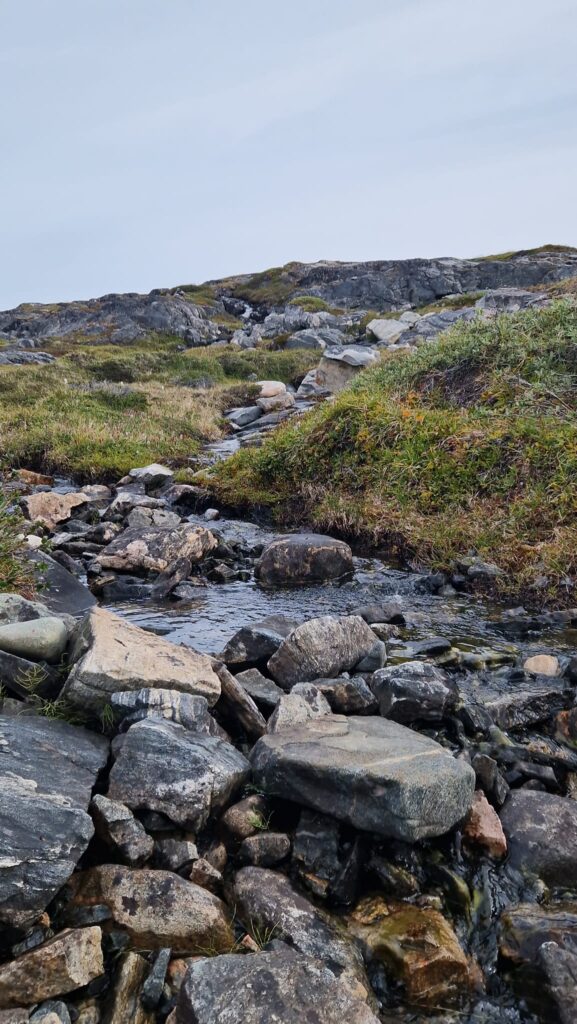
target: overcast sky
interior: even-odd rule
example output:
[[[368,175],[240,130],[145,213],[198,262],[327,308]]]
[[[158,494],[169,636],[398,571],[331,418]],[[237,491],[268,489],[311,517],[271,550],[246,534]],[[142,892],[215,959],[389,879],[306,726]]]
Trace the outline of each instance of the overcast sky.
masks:
[[[262,269],[292,260],[397,258],[447,255],[470,256],[550,242],[577,244],[577,2],[571,0],[292,0],[288,3],[249,0],[0,0],[0,309],[22,302],[85,298],[113,291],[140,291]]]

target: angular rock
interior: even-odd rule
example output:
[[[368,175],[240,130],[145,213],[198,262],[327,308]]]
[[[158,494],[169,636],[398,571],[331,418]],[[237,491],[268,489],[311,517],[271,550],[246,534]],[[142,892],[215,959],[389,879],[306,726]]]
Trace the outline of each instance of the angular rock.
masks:
[[[266,663],[279,647],[283,641],[298,624],[296,620],[283,615],[268,617],[262,621],[244,626],[239,629],[227,644],[220,656],[223,662],[229,666],[254,665]]]
[[[314,684],[326,698],[333,712],[338,714],[353,715],[374,714],[378,709],[378,703],[373,693],[362,676],[355,676],[351,678],[345,677],[339,677],[335,679],[322,679],[314,680]]]
[[[316,693],[300,694],[292,692],[281,697],[266,725],[266,732],[270,734],[302,725],[311,719],[332,713],[330,706],[319,690],[309,684],[297,684],[301,686],[307,686]]]
[[[50,614],[60,617],[70,615],[76,618],[83,615],[98,602],[89,589],[74,576],[70,571],[44,552],[33,552],[28,556],[35,566],[38,586],[42,588],[43,601],[49,610]]]
[[[529,904],[522,904],[506,909],[500,917],[500,954],[515,965],[538,963],[540,947],[546,942],[555,942],[560,946],[570,948],[577,954],[577,903],[563,902],[549,905]]]
[[[60,619],[53,617],[46,617],[23,622],[19,622],[0,626],[0,650],[34,661],[58,662],[66,647],[68,640],[68,630],[65,623]]]
[[[30,601],[18,594],[9,593],[0,595],[0,625],[2,626],[10,624],[28,622],[35,620],[51,617],[51,612],[47,605],[38,601]],[[74,625],[74,619],[65,615],[62,619],[70,630]]]
[[[0,1007],[7,1008],[36,1003],[49,998],[67,993],[84,986],[104,972],[101,944],[102,933],[99,927],[93,927],[63,931],[44,944],[10,962],[0,966]]]
[[[150,464],[149,466],[134,468],[130,470],[128,476],[133,480],[144,485],[146,491],[158,489],[161,486],[172,482],[174,475],[173,471],[159,464]]]
[[[133,869],[112,865],[103,865],[74,875],[70,883],[74,906],[106,905],[111,911],[114,927],[126,931],[131,938],[133,947],[137,949],[157,949],[169,946],[178,954],[227,951],[234,943],[228,910],[224,903],[205,890],[173,873],[159,870]]]
[[[560,682],[557,684],[552,684],[546,687],[539,686],[529,690],[517,689],[510,693],[484,701],[485,707],[489,712],[494,722],[502,729],[516,729],[539,723],[554,717],[559,712],[570,707],[573,701],[573,693]]]
[[[261,931],[274,933],[274,938],[288,942],[297,952],[317,958],[325,963],[335,976],[344,978],[364,999],[371,993],[360,952],[347,935],[334,924],[326,914],[317,909],[294,889],[285,876],[264,868],[246,867],[236,873],[233,892],[238,915],[247,928],[256,927]]]
[[[155,844],[155,864],[164,869],[181,874],[186,872],[199,857],[198,850],[195,843],[188,840],[181,840],[172,838],[158,839]]]
[[[386,345],[394,345],[408,329],[409,325],[406,322],[389,318],[390,319],[373,319],[367,325],[367,333],[372,335],[380,343]]]
[[[87,810],[97,775],[107,762],[108,742],[102,737],[63,722],[30,716],[8,717],[0,715],[0,832],[3,836],[0,869],[0,922],[19,927],[25,927],[39,917],[57,891],[65,884],[93,834],[93,825]]]
[[[277,865],[289,856],[291,848],[290,838],[285,833],[263,832],[247,838],[241,844],[238,855],[241,862],[247,864],[265,868]]]
[[[142,990],[149,970],[149,966],[144,956],[129,951],[120,957],[112,985],[112,991],[108,1001],[106,1018],[107,1024],[153,1024],[154,1016],[142,1006],[141,999]]]
[[[229,410],[226,414],[226,419],[231,423],[240,428],[248,425],[259,419],[263,414],[262,409],[255,405]]]
[[[280,537],[267,545],[255,567],[255,574],[263,583],[270,584],[322,581],[339,578],[353,571],[353,559],[350,547],[342,541],[327,536],[312,534],[296,534]]]
[[[95,795],[90,806],[97,834],[125,864],[136,867],[140,866],[151,857],[154,847],[154,842],[126,805],[109,799],[101,795]]]
[[[507,849],[507,843],[499,817],[481,790],[477,790],[474,795],[473,802],[463,829],[463,835],[466,841],[474,845],[481,846],[493,857],[498,858],[505,856]]]
[[[320,811],[330,808],[332,816],[359,829],[412,842],[447,832],[468,812],[473,798],[475,775],[470,766],[454,758],[447,750],[428,738],[393,722],[381,718],[326,715],[300,727],[261,737],[251,755],[254,778],[266,792]]]
[[[137,627],[108,611],[97,607],[91,611],[80,624],[74,638],[70,659],[74,664],[62,691],[62,696],[81,706],[99,710],[110,700],[111,694],[126,690],[133,691],[148,687],[175,690],[205,697],[212,706],[220,695],[221,685],[208,656],[195,652],[192,648],[175,645]]]
[[[373,348],[355,346],[342,349],[338,347],[326,349],[316,371],[316,385],[331,393],[336,393],[343,389],[358,373],[378,360],[379,356]]]
[[[293,394],[285,391],[285,393],[270,397],[261,397],[256,400],[257,407],[266,415],[272,412],[288,409],[292,409],[295,403]]]
[[[509,863],[519,870],[536,874],[551,886],[571,887],[577,885],[577,803],[570,799],[524,789],[512,792],[501,812],[501,820],[509,848]]]
[[[280,698],[284,695],[284,691],[271,680],[267,678],[256,668],[251,668],[238,673],[235,677],[255,703],[263,708],[267,711],[273,710]]]
[[[53,491],[35,493],[21,499],[21,505],[27,518],[33,522],[40,522],[46,526],[52,531],[61,523],[68,521],[72,515],[88,505],[88,498],[83,492],[62,494]]]
[[[559,1014],[558,1024],[574,1024],[577,1017],[577,954],[573,951],[561,948],[555,942],[548,942],[543,944],[540,951],[540,960],[547,979],[550,996]]]
[[[454,710],[458,697],[457,686],[444,671],[429,663],[410,661],[374,672],[371,682],[372,689],[379,702],[380,713],[385,717],[401,723],[410,723],[416,720],[440,720],[446,714]]]
[[[187,694],[174,690],[148,688],[136,691],[122,691],[111,695],[110,702],[116,717],[121,720],[120,729],[124,731],[137,722],[150,718],[158,718],[173,722],[193,731],[211,735],[224,735],[223,731],[208,710],[208,702],[204,697]]]
[[[333,347],[345,344],[347,340],[346,335],[341,331],[333,328],[309,329],[298,330],[288,338],[283,348],[288,349],[309,349],[313,351],[322,352],[329,346]]]
[[[95,562],[103,569],[132,573],[165,573],[180,559],[185,559],[195,564],[218,545],[213,533],[203,527],[186,524],[177,527],[128,528],[116,538],[96,557]]]
[[[292,631],[269,660],[268,669],[275,680],[284,690],[290,690],[296,683],[311,681],[320,677],[334,677],[345,671],[353,669],[359,661],[372,651],[376,636],[362,618],[355,616],[337,617],[325,616],[305,622]]]
[[[109,798],[123,802],[133,810],[148,810],[162,813],[175,823],[193,831],[203,827],[211,814],[223,807],[246,780],[250,771],[250,764],[232,745],[220,739],[187,730],[181,726],[158,719],[148,719],[132,726],[126,734],[110,775]]]
[[[195,962],[191,965],[180,990],[173,1024],[234,1024],[270,1024],[274,1021],[284,1024],[302,1024],[306,1021],[330,1024],[378,1024],[378,1019],[368,1006],[317,959],[297,954],[287,947],[286,951],[262,952],[246,956],[230,955]]]
[[[227,669],[225,665],[215,662],[215,670],[221,682],[221,696],[218,707],[246,732],[248,737],[255,739],[263,735],[266,730],[266,724],[265,720],[252,699],[243,687]]]
[[[127,527],[131,529],[137,529],[141,532],[155,527],[166,528],[178,528],[181,523],[181,519],[179,515],[166,509],[160,508],[135,507],[128,515],[127,520]]]
[[[368,897],[359,904],[351,916],[350,925],[352,932],[363,943],[369,958],[384,962],[388,969],[396,973],[405,986],[408,1001],[411,1005],[434,1009],[459,1004],[472,987],[473,975],[470,965],[448,921],[437,911],[428,907],[423,908],[400,902],[387,902],[380,897]]]

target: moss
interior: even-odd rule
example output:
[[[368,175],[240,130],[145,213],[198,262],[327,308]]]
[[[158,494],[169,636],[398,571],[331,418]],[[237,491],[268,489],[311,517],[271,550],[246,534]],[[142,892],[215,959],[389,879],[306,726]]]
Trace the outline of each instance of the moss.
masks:
[[[577,306],[561,301],[546,309],[460,324],[431,345],[385,356],[380,366],[362,373],[334,401],[279,429],[258,449],[246,449],[216,469],[210,483],[219,498],[231,504],[268,506],[277,521],[306,521],[318,528],[360,538],[422,566],[442,568],[471,548],[506,571],[496,585],[512,596],[532,586],[537,577],[547,577],[548,588],[534,593],[535,598],[575,603],[564,582],[577,574],[577,391],[574,384],[577,367]]]
[[[282,267],[276,267],[253,275],[246,279],[233,283],[230,290],[233,295],[255,305],[263,304],[272,305],[285,305],[291,297],[294,290],[294,282],[289,273],[299,264],[290,263]]]

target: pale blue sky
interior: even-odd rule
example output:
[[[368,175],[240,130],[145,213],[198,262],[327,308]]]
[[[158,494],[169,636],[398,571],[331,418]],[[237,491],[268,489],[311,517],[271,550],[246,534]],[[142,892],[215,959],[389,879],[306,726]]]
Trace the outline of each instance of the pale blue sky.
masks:
[[[577,243],[577,5],[574,0],[299,0],[282,4],[261,0],[0,0],[0,225],[0,309],[22,302],[84,298],[112,291],[138,291],[262,269],[292,260],[397,258],[440,255],[466,256],[551,242]]]

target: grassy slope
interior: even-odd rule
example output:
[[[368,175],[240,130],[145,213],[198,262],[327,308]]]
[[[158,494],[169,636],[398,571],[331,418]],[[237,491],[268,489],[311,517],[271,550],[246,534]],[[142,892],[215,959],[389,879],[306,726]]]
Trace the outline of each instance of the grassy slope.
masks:
[[[362,374],[350,388],[300,421],[280,429],[259,449],[246,450],[217,469],[211,483],[220,498],[238,506],[259,504],[270,508],[277,520],[311,522],[318,528],[356,536],[412,558],[415,563],[440,567],[471,549],[496,562],[507,572],[500,586],[519,596],[540,576],[547,576],[549,596],[575,604],[571,591],[563,597],[563,578],[577,573],[577,306],[561,301],[548,309],[459,325],[435,343],[384,358],[380,366]]]
[[[0,468],[21,466],[70,474],[81,480],[116,479],[133,466],[152,461],[167,461],[176,466],[185,464],[203,442],[220,437],[222,409],[243,396],[249,376],[290,380],[297,374],[304,374],[314,363],[314,355],[302,351],[274,352],[260,350],[232,353],[223,349],[200,348],[180,352],[178,339],[156,338],[126,346],[93,346],[54,342],[50,349],[61,357],[49,366],[0,367]],[[127,395],[115,395],[111,389],[89,390],[94,381],[127,383],[131,389]],[[194,385],[208,378],[213,384],[207,388]],[[226,393],[236,385],[237,395]]]

